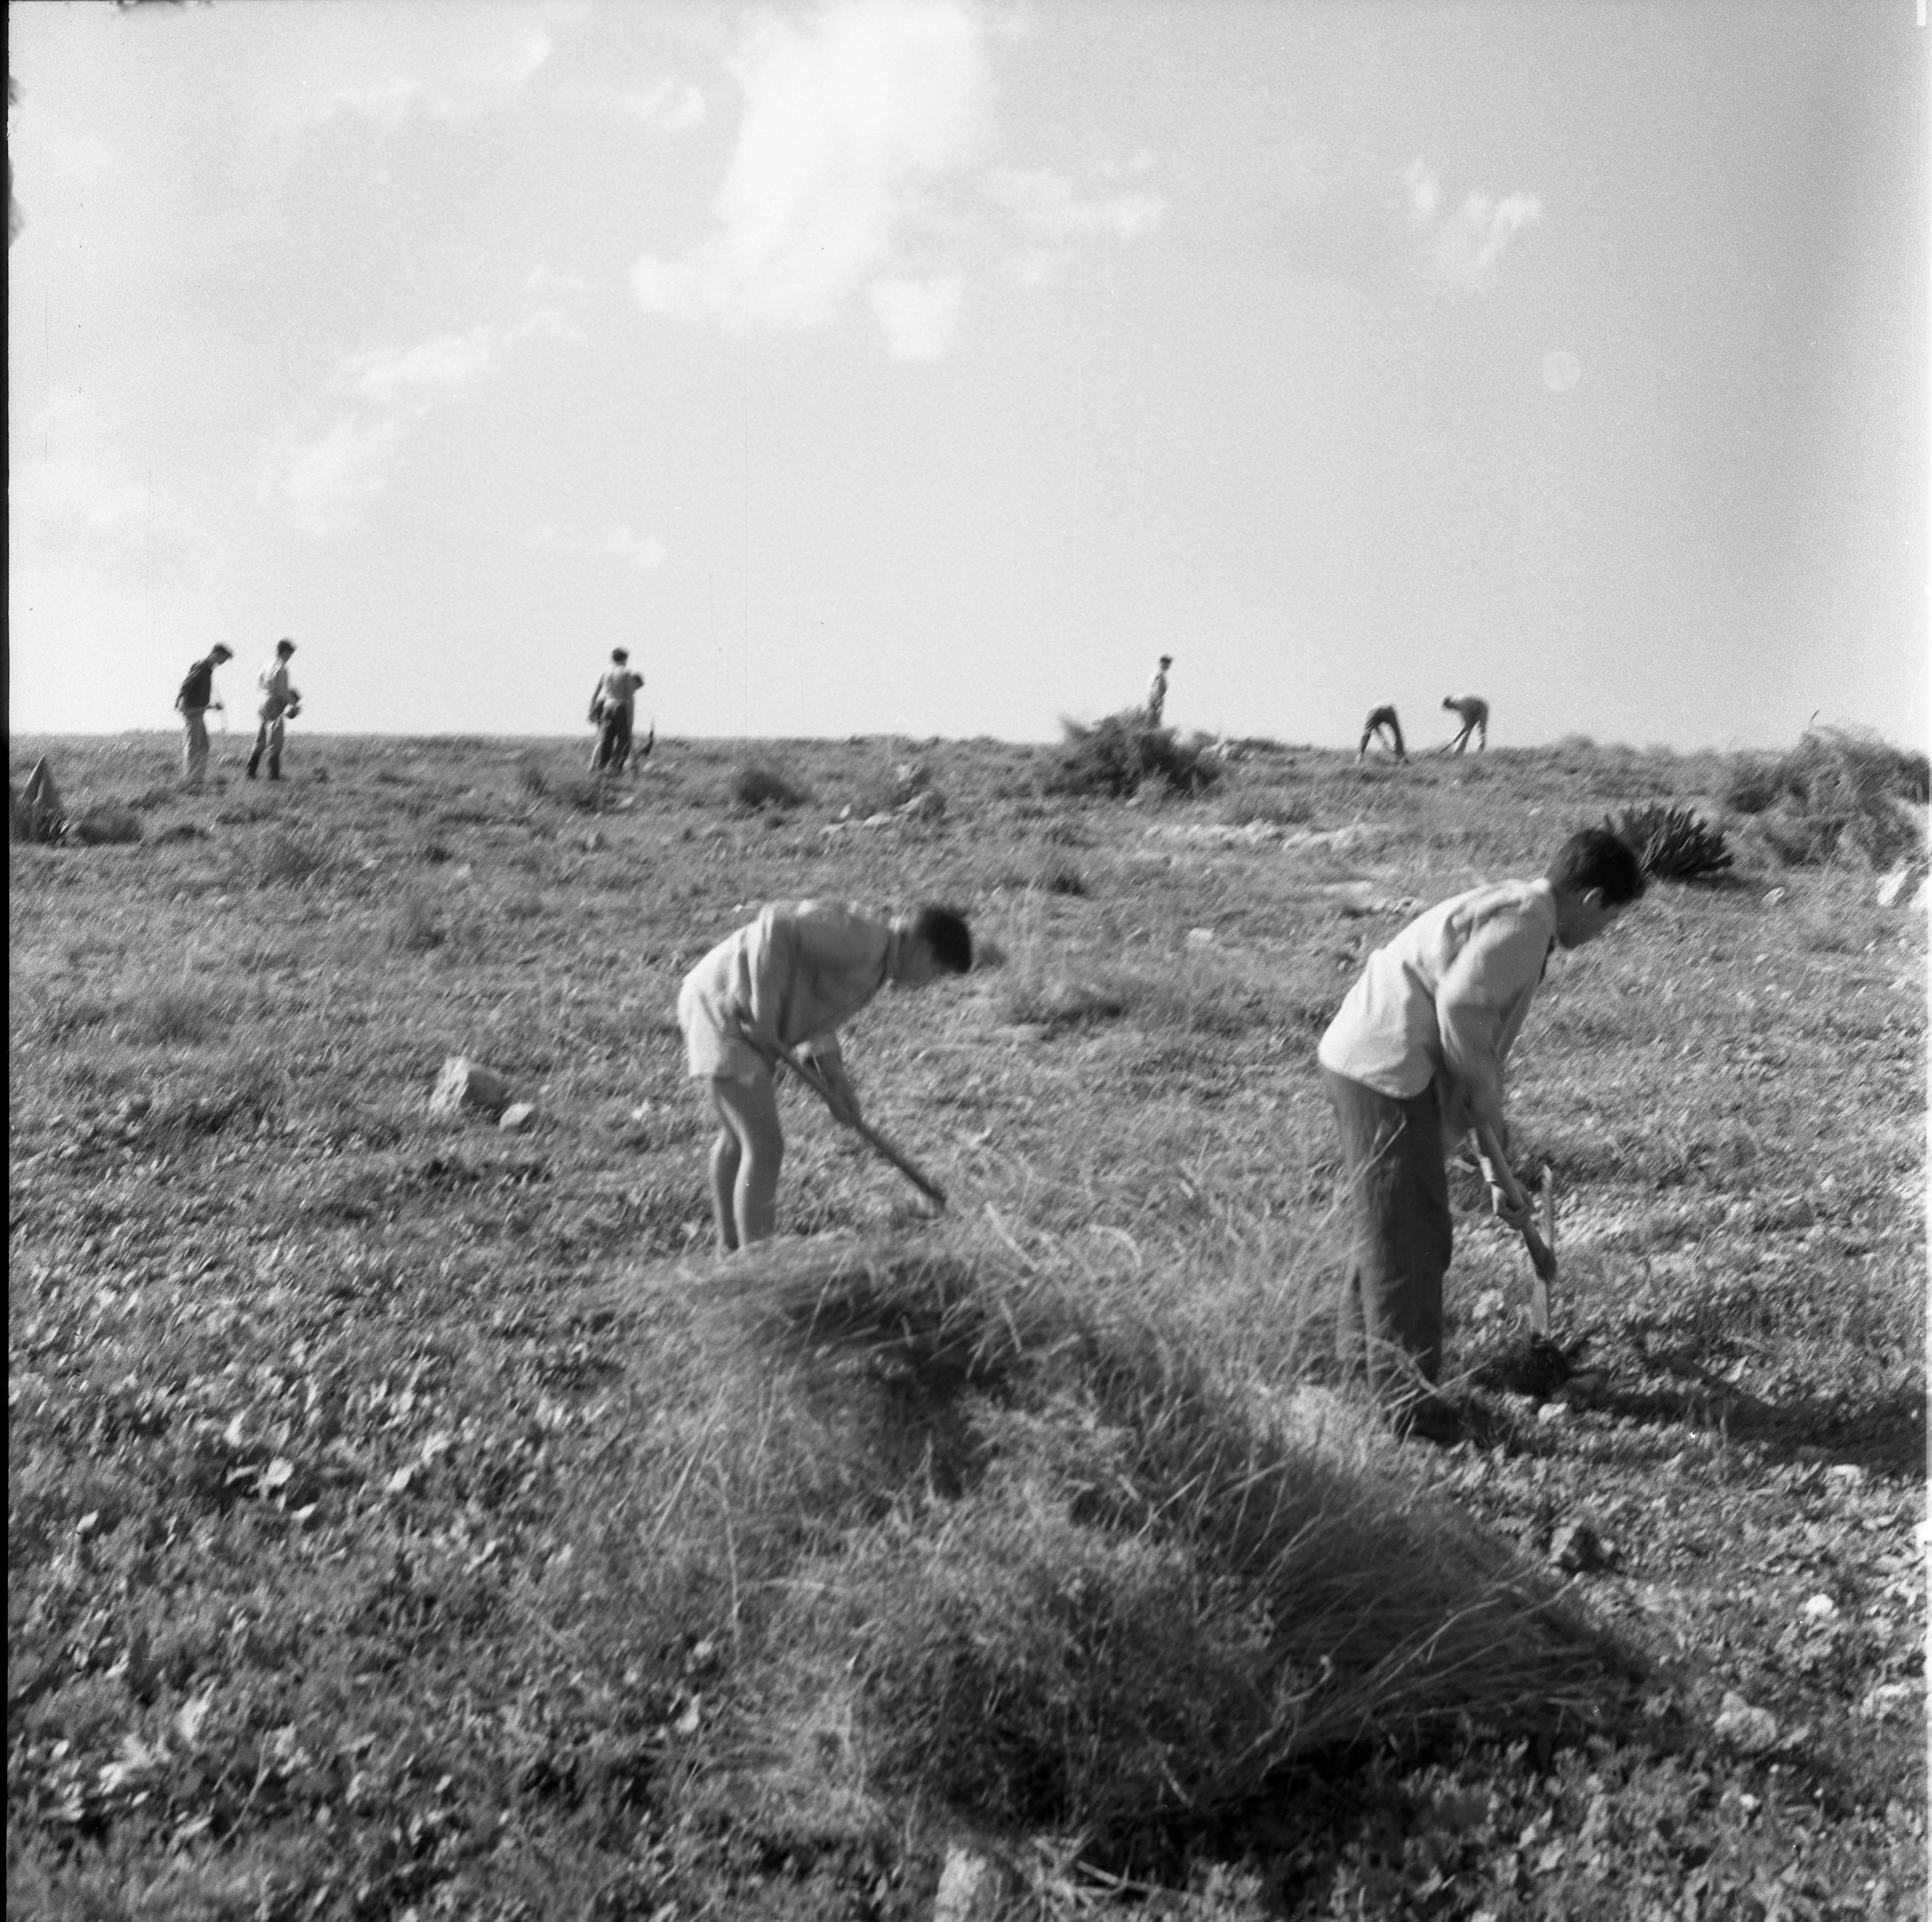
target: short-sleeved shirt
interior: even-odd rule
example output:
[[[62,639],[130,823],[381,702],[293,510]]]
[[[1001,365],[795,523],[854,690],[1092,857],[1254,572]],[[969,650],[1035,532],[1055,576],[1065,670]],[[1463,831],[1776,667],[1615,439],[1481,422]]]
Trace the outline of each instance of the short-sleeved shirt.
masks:
[[[873,998],[887,979],[895,933],[889,922],[843,904],[808,901],[767,904],[755,919],[718,943],[688,973],[680,991],[677,1014],[686,1042],[688,1073],[693,1078],[752,1081],[766,1071],[763,1058],[741,1033],[817,1056],[837,1054],[837,1030]]]
[[[629,709],[632,706],[636,692],[644,684],[644,677],[622,667],[614,667],[604,673],[598,682],[595,698],[607,708]]]

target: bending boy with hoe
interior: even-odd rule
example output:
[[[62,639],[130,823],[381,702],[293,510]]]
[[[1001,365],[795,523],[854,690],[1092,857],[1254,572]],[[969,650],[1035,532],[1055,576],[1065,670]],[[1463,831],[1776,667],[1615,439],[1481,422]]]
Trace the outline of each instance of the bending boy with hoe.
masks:
[[[796,1049],[814,1068],[836,1118],[850,1126],[860,1123],[860,1105],[844,1071],[837,1030],[888,983],[916,989],[946,973],[964,974],[971,967],[971,937],[964,919],[952,909],[929,904],[884,921],[841,904],[811,901],[772,904],[706,955],[686,976],[677,1002],[690,1078],[705,1085],[707,1108],[718,1125],[710,1160],[712,1197],[720,1246],[727,1253],[771,1236],[783,1147],[772,1073],[782,1051]]]
[[[1354,1237],[1337,1314],[1337,1353],[1346,1372],[1366,1381],[1396,1429],[1441,1441],[1456,1438],[1455,1412],[1432,1393],[1441,1366],[1442,1285],[1453,1251],[1446,1152],[1466,1132],[1474,1132],[1494,1214],[1514,1229],[1526,1226],[1529,1210],[1508,1169],[1503,1106],[1504,1063],[1555,948],[1575,949],[1602,934],[1645,890],[1636,854],[1608,829],[1590,828],[1571,836],[1540,879],[1481,886],[1428,910],[1373,954],[1318,1044],[1318,1061],[1340,1127]]]

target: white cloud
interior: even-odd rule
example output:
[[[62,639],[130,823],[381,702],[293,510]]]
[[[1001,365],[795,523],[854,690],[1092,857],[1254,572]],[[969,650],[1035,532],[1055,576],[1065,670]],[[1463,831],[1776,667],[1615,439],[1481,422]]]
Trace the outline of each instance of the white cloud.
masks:
[[[1454,289],[1467,290],[1479,285],[1520,229],[1540,218],[1544,206],[1540,195],[1518,190],[1498,197],[1480,190],[1468,193],[1454,212],[1443,212],[1444,196],[1438,181],[1424,161],[1418,158],[1403,175],[1412,220],[1424,236],[1432,267],[1443,282]]]
[[[304,530],[320,538],[348,530],[386,490],[393,469],[414,428],[436,407],[470,397],[499,374],[512,351],[526,340],[542,337],[570,342],[583,337],[570,315],[556,304],[541,304],[508,325],[483,323],[464,332],[440,334],[406,347],[376,345],[343,356],[327,385],[332,406],[313,405],[272,430],[264,451],[263,491],[280,499]]]
[[[953,271],[920,278],[884,278],[874,282],[868,292],[893,358],[908,361],[929,361],[942,358],[952,346],[960,330],[964,289],[964,274]]]
[[[547,520],[532,527],[524,535],[525,544],[538,551],[568,556],[608,559],[640,573],[662,567],[667,557],[664,544],[657,535],[640,535],[626,523],[613,523],[592,529],[576,528]]]
[[[378,5],[289,6],[256,10],[273,34],[280,61],[292,58],[298,74],[268,96],[266,108],[273,122],[290,130],[323,123],[340,114],[355,114],[393,127],[416,108],[446,122],[465,121],[513,103],[554,49],[545,16],[554,9],[500,4],[484,6],[441,0]]]
[[[638,87],[622,87],[606,81],[567,82],[558,89],[558,99],[566,105],[630,121],[657,136],[668,138],[702,126],[708,118],[709,103],[704,91],[694,84],[665,77]]]
[[[873,302],[882,319],[931,341],[946,304],[961,297],[931,292],[957,280],[957,269],[934,257],[933,190],[975,158],[986,135],[988,83],[981,20],[964,0],[832,0],[806,23],[761,16],[731,65],[745,100],[738,140],[716,202],[715,231],[683,259],[642,257],[632,271],[632,291],[646,308],[687,319],[712,317],[737,330],[796,331],[827,325],[838,318],[860,289],[886,288]],[[908,298],[903,289],[916,282],[928,292]]]
[[[994,190],[1029,228],[1057,240],[1103,232],[1123,241],[1133,239],[1162,217],[1167,204],[1164,195],[1122,184],[1145,175],[1153,168],[1152,156],[1142,153],[1124,166],[1095,162],[1078,175],[1054,169],[1006,170],[995,176]]]

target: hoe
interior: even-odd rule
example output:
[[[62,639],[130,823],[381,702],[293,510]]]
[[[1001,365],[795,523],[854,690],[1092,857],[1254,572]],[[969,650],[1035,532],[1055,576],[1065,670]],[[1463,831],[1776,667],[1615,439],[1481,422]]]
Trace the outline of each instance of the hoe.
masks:
[[[944,1190],[885,1137],[862,1120],[848,1123],[863,1140],[943,1210],[947,1201]],[[778,1059],[800,1081],[832,1108],[831,1090],[818,1072],[782,1044],[772,1043]]]

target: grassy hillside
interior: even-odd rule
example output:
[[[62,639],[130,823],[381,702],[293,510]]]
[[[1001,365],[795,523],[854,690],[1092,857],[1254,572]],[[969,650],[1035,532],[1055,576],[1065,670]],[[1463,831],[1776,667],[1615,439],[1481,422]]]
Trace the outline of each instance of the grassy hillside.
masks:
[[[289,781],[177,794],[168,739],[11,743],[15,778],[42,751],[101,839],[12,850],[8,1885],[17,1912],[112,1917],[923,1916],[950,1847],[994,1859],[1016,1915],[1917,1915],[1924,1905],[1924,913],[1877,903],[1872,863],[1923,847],[1923,809],[1887,800],[1882,831],[1816,830],[1768,764],[1570,744],[1408,766],[1258,743],[1199,795],[1083,799],[1052,751],[991,742],[663,743],[639,775],[599,790],[576,742],[322,739],[293,731]],[[1510,1237],[1465,1212],[1450,1287],[1450,1363],[1476,1438],[1448,1453],[1389,1441],[1324,1381],[1337,1163],[1312,1048],[1364,956],[1418,907],[1485,877],[1534,872],[1570,828],[1660,802],[1726,828],[1736,865],[1715,884],[1658,886],[1606,941],[1555,963],[1516,1054],[1511,1100],[1524,1167],[1553,1167],[1563,1199],[1556,1320],[1582,1372],[1562,1387],[1526,1368],[1528,1266]],[[987,963],[964,980],[874,1004],[848,1047],[870,1117],[947,1186],[946,1216],[790,1092],[780,1242],[731,1264],[711,1257],[701,1123],[671,1015],[682,970],[766,898],[818,895],[965,907]],[[522,1132],[430,1117],[427,1097],[449,1053],[496,1068],[537,1113]]]

